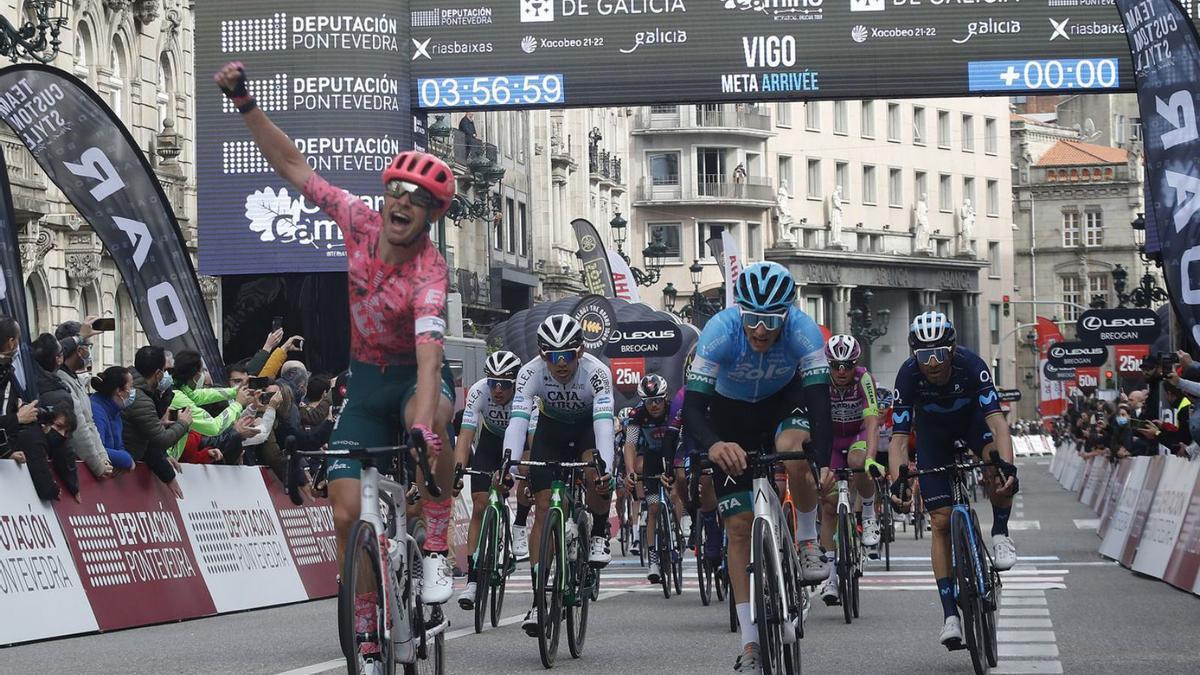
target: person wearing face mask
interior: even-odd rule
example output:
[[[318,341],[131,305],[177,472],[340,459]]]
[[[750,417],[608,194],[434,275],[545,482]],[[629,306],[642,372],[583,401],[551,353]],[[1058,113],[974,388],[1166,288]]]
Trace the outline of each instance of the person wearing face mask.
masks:
[[[166,353],[160,346],[144,346],[136,352],[131,372],[133,389],[137,392],[129,405],[122,410],[124,446],[136,461],[144,461],[158,479],[168,486],[177,497],[182,498],[183,494],[177,480],[175,467],[167,456],[167,451],[185,437],[192,420],[191,409],[180,409],[177,419],[172,420],[165,414],[173,382]]]
[[[96,334],[91,328],[91,318],[84,322],[69,321],[60,325],[53,336],[58,342],[58,354],[52,354],[48,342],[41,347],[34,345],[34,358],[41,361],[40,365],[48,371],[57,363],[54,374],[60,384],[69,394],[70,403],[77,420],[77,429],[68,442],[68,447],[81,459],[86,462],[89,468],[98,479],[112,476],[113,467],[96,428],[89,399],[85,387],[78,374],[86,371],[91,362],[89,336]],[[58,405],[53,404],[42,394],[40,407],[57,409]]]
[[[189,430],[206,437],[218,436],[234,425],[245,408],[253,401],[254,392],[244,386],[238,388],[204,387],[205,373],[201,357],[196,351],[186,350],[175,355],[173,368],[168,372],[172,374],[174,395],[170,404],[170,409],[189,410],[192,418]],[[228,402],[227,407],[219,414],[214,416],[201,407],[220,402]],[[171,456],[178,459],[184,451],[186,436],[171,449]]]
[[[134,467],[134,460],[131,454],[126,450],[123,436],[124,428],[122,412],[135,402],[138,392],[133,386],[132,377],[128,369],[121,366],[111,366],[92,378],[90,383],[94,393],[89,397],[93,415],[99,435],[114,469],[129,471]]]

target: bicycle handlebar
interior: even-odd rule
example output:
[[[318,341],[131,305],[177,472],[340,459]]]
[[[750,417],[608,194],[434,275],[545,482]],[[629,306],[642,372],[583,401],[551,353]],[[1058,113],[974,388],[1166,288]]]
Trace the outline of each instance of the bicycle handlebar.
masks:
[[[288,457],[287,488],[290,499],[296,505],[301,505],[303,500],[295,483],[296,467],[301,457],[339,458],[361,460],[377,460],[383,458],[397,458],[396,475],[399,483],[406,483],[402,478],[403,470],[403,463],[400,455],[410,450],[415,450],[416,459],[424,477],[423,483],[430,496],[435,498],[440,496],[442,492],[429,465],[427,449],[422,438],[414,436],[418,441],[415,447],[403,445],[378,447],[341,449],[328,449],[313,451],[300,451],[295,448],[296,440],[294,436],[289,436],[285,441],[285,453]]]
[[[914,472],[908,472],[906,478],[911,479],[917,478],[924,476],[945,473],[951,471],[964,471],[973,470],[977,468],[994,467],[998,466],[997,460],[993,459],[984,461],[964,462],[957,462],[945,466],[922,470]]]

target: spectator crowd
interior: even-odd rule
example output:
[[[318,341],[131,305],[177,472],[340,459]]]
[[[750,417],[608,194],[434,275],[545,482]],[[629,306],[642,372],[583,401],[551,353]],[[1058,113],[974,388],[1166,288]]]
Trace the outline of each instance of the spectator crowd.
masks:
[[[1192,415],[1192,398],[1200,399],[1200,367],[1187,352],[1181,351],[1172,354],[1152,354],[1143,359],[1142,370],[1147,387],[1120,393],[1115,401],[1089,399],[1072,406],[1056,421],[1054,433],[1058,441],[1068,440],[1074,443],[1076,451],[1084,458],[1104,457],[1113,462],[1127,457],[1171,454],[1190,459],[1200,456],[1200,414]]]
[[[100,481],[133,469],[140,461],[180,499],[185,496],[177,478],[187,464],[264,465],[284,481],[289,466],[283,449],[290,436],[300,450],[316,450],[326,443],[333,428],[331,395],[337,378],[310,373],[302,361],[288,358],[302,351],[303,337],[294,336],[285,341],[283,329],[272,330],[259,351],[247,359],[226,365],[229,386],[215,386],[197,351],[172,353],[154,345],[138,348],[131,365],[93,369],[91,341],[99,332],[96,317],[66,322],[30,341],[34,373],[24,374],[36,384],[37,400],[21,401],[14,366],[24,333],[19,321],[0,316],[0,395],[4,399],[0,424],[0,460],[12,460],[26,470],[40,499],[59,500],[63,489],[77,501],[81,501],[77,459]],[[307,485],[307,476],[296,476],[298,483]]]

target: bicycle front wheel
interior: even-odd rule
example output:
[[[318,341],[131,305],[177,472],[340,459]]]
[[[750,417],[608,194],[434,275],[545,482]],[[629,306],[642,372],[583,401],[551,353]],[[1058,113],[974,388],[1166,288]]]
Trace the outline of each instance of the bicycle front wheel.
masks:
[[[495,541],[497,526],[494,511],[489,507],[485,511],[476,549],[476,557],[474,570],[475,574],[473,580],[476,585],[476,596],[474,602],[474,631],[481,634],[488,607],[488,602],[495,565]]]
[[[764,675],[785,673],[785,646],[783,642],[782,627],[785,600],[780,596],[781,580],[777,578],[778,562],[774,539],[768,521],[759,519],[754,522],[752,534],[753,571],[755,586],[752,590],[753,601],[755,605],[755,620],[758,628],[761,663]]]
[[[576,559],[570,563],[572,571],[569,580],[572,589],[568,601],[566,617],[568,644],[572,658],[579,658],[582,654],[586,635],[591,593],[592,575],[598,573],[591,569],[588,559],[589,550],[582,542],[587,542],[590,534],[590,524],[584,512],[581,508],[571,526],[576,528],[577,541],[581,543]]]
[[[838,575],[838,591],[839,599],[842,605],[845,623],[850,625],[854,614],[852,604],[852,587],[854,571],[853,565],[852,540],[851,529],[855,526],[850,512],[838,512],[837,521],[837,555],[836,568]]]
[[[708,565],[704,555],[707,537],[702,518],[702,513],[698,508],[693,519],[694,551],[697,572],[699,593],[703,606],[709,606],[711,599],[713,576],[712,570]]]
[[[498,566],[496,572],[497,576],[494,587],[490,593],[490,623],[493,628],[498,627],[504,601],[507,582],[508,577],[515,564],[512,560],[512,542],[511,531],[508,525],[508,516],[507,507],[500,512],[502,513],[500,526],[497,531],[497,541],[498,549],[496,559]]]
[[[410,631],[416,646],[416,657],[413,663],[404,665],[404,675],[445,675],[445,666],[444,631],[447,624],[443,616],[441,606],[428,606],[422,603],[416,590],[410,585],[406,598],[409,620]],[[421,552],[414,540],[410,540],[408,550],[408,562],[410,570],[417,570],[421,563]]]
[[[963,635],[976,675],[983,675],[988,671],[988,666],[983,642],[982,609],[978,583],[974,567],[974,557],[976,550],[971,540],[970,529],[965,517],[956,511],[951,513],[951,532],[954,554],[953,564],[958,596],[957,601],[962,615],[961,619]]]
[[[655,537],[656,541],[655,546],[658,552],[659,564],[659,581],[666,599],[671,599],[671,576],[673,572],[673,565],[671,547],[671,542],[673,538],[669,519],[667,515],[667,505],[660,505],[656,520]]]
[[[552,508],[547,515],[541,536],[535,599],[539,625],[538,635],[539,651],[544,668],[552,668],[556,658],[560,635],[562,612],[562,590],[565,586],[563,577],[564,558],[563,554],[561,512]]]
[[[383,581],[383,563],[374,529],[370,523],[359,519],[352,527],[347,542],[342,571],[338,605],[338,627],[343,654],[347,662],[347,672],[352,675],[362,675],[378,672],[377,666],[382,665],[382,672],[391,675],[396,671],[386,600],[387,588]],[[364,615],[359,619],[358,610],[361,603]]]

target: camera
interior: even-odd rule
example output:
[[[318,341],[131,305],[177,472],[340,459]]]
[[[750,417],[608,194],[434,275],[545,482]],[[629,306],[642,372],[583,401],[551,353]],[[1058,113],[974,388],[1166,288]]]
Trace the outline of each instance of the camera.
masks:
[[[1178,363],[1179,359],[1178,354],[1174,352],[1165,351],[1167,352],[1159,352],[1157,356],[1159,363],[1164,366],[1172,366]]]
[[[53,424],[55,416],[55,409],[53,406],[45,407],[38,406],[37,411],[37,422],[42,425],[46,425]]]

